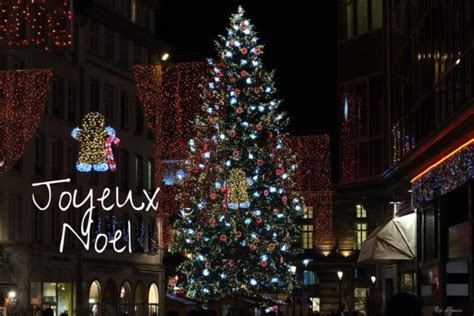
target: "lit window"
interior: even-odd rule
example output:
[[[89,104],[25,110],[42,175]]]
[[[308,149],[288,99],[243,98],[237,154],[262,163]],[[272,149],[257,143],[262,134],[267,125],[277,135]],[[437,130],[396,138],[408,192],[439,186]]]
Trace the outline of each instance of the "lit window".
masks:
[[[320,298],[318,297],[310,297],[311,305],[312,312],[320,312]]]
[[[131,0],[131,20],[132,22],[136,22],[137,18],[137,7],[136,0]]]
[[[362,311],[366,309],[367,305],[367,293],[368,289],[366,288],[355,288],[354,291],[354,310],[358,311]]]
[[[316,272],[310,271],[304,271],[303,275],[304,279],[304,284],[307,285],[314,285],[319,283],[318,279],[317,281],[317,277],[315,273]]]
[[[367,217],[367,213],[365,207],[364,209],[363,205],[358,204],[357,206],[356,204],[356,217],[359,218],[365,218]]]
[[[147,162],[147,188],[150,192],[151,191],[153,190],[154,182],[154,163],[153,159],[149,158]]]
[[[360,250],[363,242],[367,237],[367,223],[356,223],[356,249]]]
[[[312,219],[313,217],[313,207],[304,207],[304,213],[303,218],[306,219]]]
[[[313,225],[302,225],[302,248],[305,249],[313,249]]]

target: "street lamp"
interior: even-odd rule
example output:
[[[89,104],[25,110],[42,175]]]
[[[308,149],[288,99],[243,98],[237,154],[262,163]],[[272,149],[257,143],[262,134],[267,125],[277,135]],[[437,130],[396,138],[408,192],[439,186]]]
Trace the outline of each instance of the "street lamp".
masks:
[[[8,297],[8,298],[7,302],[6,307],[8,313],[13,307],[15,303],[16,296],[16,292],[13,290],[11,291],[9,291],[7,295]]]
[[[293,308],[293,316],[295,316],[296,315],[295,308],[296,303],[295,294],[296,279],[296,275],[297,267],[294,265],[293,264],[290,268],[290,270],[293,276],[293,281],[292,294],[293,298],[292,302]]]
[[[339,281],[339,311],[342,311],[342,283],[343,273],[342,271],[338,271],[337,274]]]
[[[163,61],[167,61],[169,59],[170,55],[170,54],[166,52],[161,56],[161,60]]]
[[[371,312],[374,312],[375,310],[375,290],[376,276],[372,275],[370,278],[370,279],[372,283],[372,291],[370,293],[370,302]]]

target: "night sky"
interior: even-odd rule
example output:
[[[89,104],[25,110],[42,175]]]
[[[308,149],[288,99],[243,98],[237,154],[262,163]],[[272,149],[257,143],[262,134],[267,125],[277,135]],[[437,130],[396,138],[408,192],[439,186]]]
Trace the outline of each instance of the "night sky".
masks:
[[[263,61],[267,69],[276,69],[276,86],[279,92],[278,97],[284,100],[283,107],[290,117],[290,134],[311,134],[330,133],[332,137],[336,137],[337,127],[337,8],[335,0],[317,1],[317,7],[313,1],[303,0],[281,1],[259,0],[218,0],[187,1],[183,0],[161,0],[162,5],[157,14],[157,31],[159,38],[171,46],[172,61],[194,61],[209,57],[215,57],[214,42],[218,34],[224,34],[229,24],[229,16],[236,12],[238,5],[242,5],[248,17],[255,26],[261,42],[265,45]]]

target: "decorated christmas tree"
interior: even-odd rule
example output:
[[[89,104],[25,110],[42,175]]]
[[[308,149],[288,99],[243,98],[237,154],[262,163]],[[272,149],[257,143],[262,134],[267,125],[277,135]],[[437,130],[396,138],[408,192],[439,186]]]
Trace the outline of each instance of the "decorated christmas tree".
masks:
[[[220,36],[216,44],[218,55],[217,60],[209,60],[209,80],[203,87],[203,111],[196,121],[196,136],[189,141],[190,155],[186,162],[187,177],[183,178],[178,198],[182,207],[179,218],[175,224],[175,238],[174,251],[186,255],[186,259],[178,269],[185,276],[184,285],[187,296],[206,301],[237,293],[253,296],[274,292],[289,292],[294,282],[290,267],[295,264],[298,253],[299,229],[295,221],[301,214],[303,207],[301,199],[291,191],[292,185],[291,178],[296,168],[294,158],[285,146],[283,130],[288,123],[285,114],[278,109],[281,102],[275,98],[273,72],[265,71],[261,59],[263,49],[249,20],[245,18],[243,9],[239,8],[237,13],[230,17],[231,24],[226,36]]]

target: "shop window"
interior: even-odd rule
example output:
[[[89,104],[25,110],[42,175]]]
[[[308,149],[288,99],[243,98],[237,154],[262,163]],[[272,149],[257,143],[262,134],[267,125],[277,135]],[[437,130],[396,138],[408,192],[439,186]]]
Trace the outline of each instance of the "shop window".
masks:
[[[73,296],[73,288],[71,283],[58,283],[57,290],[57,298],[58,306],[57,308],[58,312],[58,316],[67,316],[72,315],[73,311],[73,304],[72,300]]]
[[[130,285],[128,282],[124,282],[121,288],[120,293],[120,304],[119,309],[120,315],[130,315],[130,311],[131,295]]]
[[[30,286],[30,293],[32,309],[35,315],[38,313],[39,314],[41,313],[42,307],[41,282],[32,282]]]
[[[74,308],[74,283],[65,283],[47,282],[43,283],[39,282],[33,282],[30,284],[31,298],[31,306],[34,315],[46,315],[46,313],[51,312],[56,316],[69,316],[73,314]]]
[[[57,283],[51,283],[53,282],[49,283],[43,283],[43,297],[42,295],[43,310],[51,309],[57,313]]]
[[[367,293],[368,289],[366,288],[355,288],[354,291],[354,310],[357,311],[363,311],[366,309],[367,299]]]
[[[115,284],[112,280],[109,280],[106,285],[105,289],[103,302],[104,306],[104,311],[105,315],[114,315],[116,314],[117,294],[117,288]]]
[[[437,257],[436,252],[437,254],[436,247],[436,227],[435,212],[434,208],[430,207],[423,210],[423,235],[422,233],[423,238],[422,250],[423,256],[423,261],[427,261],[435,259]]]
[[[151,316],[158,316],[159,308],[159,294],[157,285],[153,282],[150,286],[149,290],[148,299],[148,315]]]
[[[311,308],[312,312],[320,312],[320,298],[318,297],[310,297],[311,304]]]
[[[404,292],[412,294],[415,294],[416,290],[415,285],[415,274],[411,272],[405,272],[402,274],[401,283],[401,291]]]
[[[138,283],[135,290],[134,306],[133,315],[136,316],[143,316],[145,315],[144,310],[144,305],[143,307],[144,301],[144,294],[143,285],[142,283]]]
[[[89,315],[92,316],[99,316],[100,314],[100,285],[98,281],[93,281],[90,287],[89,294],[89,301],[88,299],[89,307]]]

